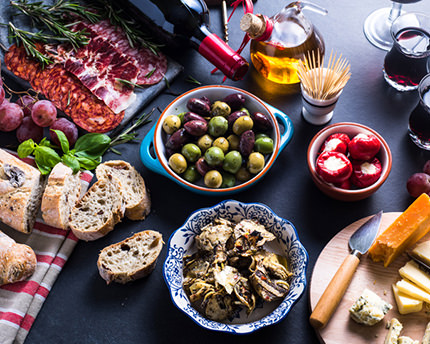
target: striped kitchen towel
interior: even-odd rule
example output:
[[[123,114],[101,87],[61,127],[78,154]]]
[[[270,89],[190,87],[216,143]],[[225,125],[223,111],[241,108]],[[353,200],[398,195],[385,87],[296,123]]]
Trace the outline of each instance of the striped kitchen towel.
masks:
[[[12,284],[8,284],[0,287],[0,344],[18,344],[23,343],[35,319],[51,289],[68,258],[72,252],[78,240],[71,231],[66,231],[49,226],[44,223],[42,219],[38,217],[34,226],[31,234],[26,234],[18,232],[0,223],[0,229],[6,234],[11,237],[17,242],[29,245],[35,252],[37,259],[37,266],[34,274],[28,280]],[[81,196],[86,192],[93,176],[91,172],[86,171],[81,174],[82,191]],[[28,163],[33,164],[32,159],[22,159]]]

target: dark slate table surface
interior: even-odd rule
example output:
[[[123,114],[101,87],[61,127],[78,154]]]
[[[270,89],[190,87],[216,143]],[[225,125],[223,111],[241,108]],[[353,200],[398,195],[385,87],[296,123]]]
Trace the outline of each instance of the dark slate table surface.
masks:
[[[377,8],[391,5],[391,1],[377,1],[367,0],[348,2],[322,0],[317,2],[328,9],[329,14],[323,17],[311,12],[305,14],[312,20],[324,37],[327,51],[340,51],[352,64],[352,77],[340,98],[331,123],[349,121],[362,123],[380,132],[390,146],[393,157],[392,171],[384,185],[371,198],[353,203],[345,203],[328,198],[317,189],[309,175],[306,162],[306,151],[311,138],[322,128],[306,123],[301,115],[301,99],[297,88],[276,89],[261,81],[252,69],[241,82],[226,81],[226,85],[232,85],[248,90],[288,114],[293,122],[295,131],[292,141],[280,155],[276,163],[261,182],[247,190],[230,197],[245,202],[257,201],[268,205],[279,215],[293,222],[309,254],[308,281],[320,251],[336,233],[351,222],[379,211],[403,211],[413,200],[406,191],[405,182],[411,174],[420,170],[430,156],[430,152],[422,151],[412,143],[407,134],[408,117],[418,100],[417,92],[400,93],[389,87],[382,78],[382,69],[385,52],[374,47],[363,37],[363,23],[367,15]],[[190,192],[144,167],[138,156],[139,143],[119,146],[123,154],[120,158],[131,162],[144,177],[152,195],[153,207],[150,216],[143,222],[122,221],[109,235],[94,242],[79,242],[52,289],[29,334],[26,343],[233,343],[244,342],[289,343],[319,343],[309,323],[309,302],[307,291],[283,321],[252,334],[240,336],[212,332],[201,328],[173,305],[162,276],[162,266],[168,249],[164,247],[155,270],[148,278],[124,285],[114,284],[107,286],[98,274],[96,263],[99,251],[107,245],[121,240],[140,230],[153,229],[162,232],[166,243],[172,232],[181,225],[192,211],[218,203],[223,197],[205,197]],[[222,75],[209,75],[213,67],[195,51],[183,49],[172,56],[185,67],[184,71],[171,86],[171,92],[182,93],[196,86],[184,80],[191,75],[206,85],[222,83]],[[274,14],[289,2],[262,0],[255,2],[255,13]],[[240,14],[238,10],[230,25],[230,43],[236,49],[243,38],[238,26]],[[214,32],[222,36],[221,14],[218,8],[211,8],[211,23]],[[165,92],[146,107],[147,112],[153,107],[163,108],[175,97]],[[403,9],[430,13],[430,1],[424,0],[415,4],[405,5]],[[4,145],[15,141],[13,135],[2,133],[0,142]],[[139,130],[141,138],[150,130],[151,124]],[[109,152],[104,159],[117,159],[117,155]],[[249,59],[248,47],[242,54]]]

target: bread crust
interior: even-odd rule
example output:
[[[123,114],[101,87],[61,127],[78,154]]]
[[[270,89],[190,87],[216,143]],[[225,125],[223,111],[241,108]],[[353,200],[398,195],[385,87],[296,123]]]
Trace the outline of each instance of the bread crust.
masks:
[[[24,233],[30,233],[32,229],[37,212],[40,204],[43,191],[43,179],[41,173],[35,168],[24,162],[0,148],[0,221],[17,230]],[[13,185],[12,179],[7,176],[4,168],[13,168],[22,176],[21,180]],[[31,209],[31,215],[27,212]]]
[[[124,240],[106,247],[100,252],[97,264],[100,275],[109,285],[112,281],[123,284],[147,276],[154,270],[163,245],[162,234],[156,231],[150,230],[146,230],[137,233],[130,237]],[[106,255],[110,251],[120,248],[124,245],[131,246],[130,250],[133,248],[132,245],[136,238],[140,238],[142,240],[151,236],[153,237],[150,247],[153,252],[151,256],[151,261],[137,268],[125,271],[115,272],[111,271],[103,262],[104,255]],[[144,252],[140,252],[141,255]]]
[[[136,201],[130,201],[126,202],[126,209],[125,216],[131,220],[143,220],[149,215],[151,207],[151,199],[143,178],[132,165],[127,162],[120,160],[110,160],[112,161],[107,161],[99,165],[96,170],[97,179],[101,179],[106,177],[106,175],[111,174],[120,180],[123,187],[123,194],[127,193],[126,184],[125,177],[120,175],[119,171],[127,171],[128,178],[132,176],[136,178],[136,182],[139,186],[142,196]]]
[[[64,212],[68,210],[63,208],[62,201],[62,195],[67,192],[68,184],[74,181],[74,177],[78,179],[77,186],[70,191],[74,194],[66,197],[71,197],[77,201],[78,201],[81,190],[81,185],[79,180],[80,176],[80,171],[74,176],[72,169],[62,163],[58,163],[52,170],[49,176],[41,204],[42,218],[48,225],[65,230],[68,230],[68,219],[70,214],[64,214]]]
[[[77,238],[87,241],[92,241],[104,236],[108,233],[113,230],[115,225],[122,220],[125,211],[125,207],[121,190],[121,184],[118,179],[108,175],[109,178],[101,179],[94,183],[83,197],[77,203],[71,212],[69,219],[69,226]],[[113,185],[115,190],[112,193],[115,200],[114,208],[106,210],[108,217],[101,227],[90,230],[78,227],[74,220],[76,216],[80,216],[79,209],[87,204],[89,199],[92,197],[96,190],[106,183]]]
[[[34,251],[27,245],[19,244],[2,232],[0,230],[0,286],[6,284],[13,283],[24,280],[33,274],[37,265],[37,260]]]

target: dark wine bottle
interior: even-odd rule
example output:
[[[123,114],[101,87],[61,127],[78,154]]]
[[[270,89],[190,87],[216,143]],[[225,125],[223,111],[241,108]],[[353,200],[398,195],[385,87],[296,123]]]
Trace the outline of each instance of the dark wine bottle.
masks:
[[[233,80],[239,80],[243,78],[249,67],[248,62],[230,47],[218,36],[210,31],[209,26],[209,11],[204,0],[125,0],[121,2],[127,7],[127,12],[131,14],[145,26],[150,28],[151,33],[161,39],[162,43],[169,43],[173,42],[175,46],[179,47],[179,42],[187,44],[196,50],[229,78]]]

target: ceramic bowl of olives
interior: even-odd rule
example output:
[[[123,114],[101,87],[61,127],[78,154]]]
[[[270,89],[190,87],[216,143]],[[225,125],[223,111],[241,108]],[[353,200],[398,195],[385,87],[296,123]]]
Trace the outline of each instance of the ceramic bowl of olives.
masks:
[[[293,126],[289,116],[264,102],[249,92],[230,86],[215,85],[199,87],[189,91],[176,98],[164,109],[157,122],[143,140],[140,149],[140,154],[143,164],[153,171],[167,177],[187,189],[197,193],[214,195],[223,194],[231,194],[245,189],[261,179],[271,167],[279,154],[289,142],[293,134]]]

